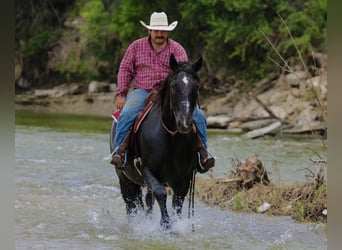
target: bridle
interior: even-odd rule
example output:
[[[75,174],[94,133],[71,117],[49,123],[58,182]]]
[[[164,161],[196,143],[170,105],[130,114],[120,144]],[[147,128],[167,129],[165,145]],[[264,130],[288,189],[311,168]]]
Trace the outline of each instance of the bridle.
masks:
[[[178,132],[177,128],[173,131],[169,129],[163,120],[162,115],[160,117],[161,123],[164,129],[172,136],[176,135]],[[174,119],[176,118],[176,115],[172,107],[173,107],[171,90],[169,89],[169,109],[173,115]],[[198,95],[196,95],[196,103],[198,103]],[[193,123],[193,127],[195,128],[195,126]],[[172,78],[171,75],[169,79]],[[170,81],[168,84],[170,85]],[[170,86],[168,87],[170,88]]]

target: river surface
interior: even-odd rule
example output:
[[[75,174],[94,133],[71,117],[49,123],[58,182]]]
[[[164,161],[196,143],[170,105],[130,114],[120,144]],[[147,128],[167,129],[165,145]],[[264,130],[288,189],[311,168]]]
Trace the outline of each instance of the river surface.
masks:
[[[222,211],[218,208],[209,207],[199,201],[195,201],[195,217],[187,219],[187,204],[183,210],[184,219],[177,219],[170,232],[163,232],[159,226],[160,212],[156,203],[151,219],[142,214],[128,221],[118,185],[118,180],[112,167],[105,158],[109,155],[108,134],[103,132],[76,131],[67,131],[41,126],[28,126],[17,123],[15,131],[15,158],[16,162],[15,179],[16,190],[15,207],[15,249],[161,249],[309,249],[327,249],[327,238],[319,226],[297,223],[289,217],[280,217]],[[213,175],[220,176],[231,171],[233,158],[241,160],[256,153],[260,156],[266,167],[271,172],[270,179],[278,179],[286,183],[305,180],[305,174],[303,169],[312,165],[309,159],[316,155],[311,152],[321,153],[321,142],[313,140],[256,140],[248,141],[223,133],[209,133],[209,146],[218,160]],[[192,224],[195,229],[193,233]]]

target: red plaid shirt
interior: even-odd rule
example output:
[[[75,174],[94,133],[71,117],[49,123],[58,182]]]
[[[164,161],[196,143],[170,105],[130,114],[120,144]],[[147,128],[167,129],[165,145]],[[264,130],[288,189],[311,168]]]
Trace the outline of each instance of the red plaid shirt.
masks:
[[[133,42],[126,51],[120,65],[117,82],[117,96],[126,96],[128,92],[130,82],[134,79],[133,88],[141,88],[149,91],[158,86],[159,82],[167,77],[170,71],[169,63],[169,59],[172,53],[174,54],[177,61],[187,61],[188,59],[185,49],[177,42],[169,38],[166,47],[157,53],[151,45],[148,37],[144,37]]]

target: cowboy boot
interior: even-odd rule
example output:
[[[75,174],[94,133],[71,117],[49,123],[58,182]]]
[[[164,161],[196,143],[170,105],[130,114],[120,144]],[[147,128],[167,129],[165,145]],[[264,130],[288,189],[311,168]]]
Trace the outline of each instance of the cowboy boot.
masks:
[[[206,148],[200,137],[199,137],[197,133],[198,150],[199,160],[198,164],[197,169],[200,173],[204,173],[208,171],[209,169],[214,167],[215,165],[215,159],[211,154]]]
[[[123,141],[114,152],[114,154],[110,163],[116,167],[116,169],[121,170],[123,170],[126,162],[126,153],[130,139],[131,131],[129,131]]]

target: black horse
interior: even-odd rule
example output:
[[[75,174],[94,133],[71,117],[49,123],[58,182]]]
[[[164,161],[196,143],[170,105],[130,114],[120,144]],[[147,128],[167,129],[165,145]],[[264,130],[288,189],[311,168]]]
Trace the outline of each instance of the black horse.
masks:
[[[197,139],[196,130],[193,123],[192,116],[197,104],[198,96],[199,79],[197,73],[202,64],[202,57],[194,64],[187,62],[177,62],[172,54],[170,60],[171,71],[167,78],[161,82],[157,100],[150,111],[142,122],[135,136],[135,152],[132,147],[128,150],[127,157],[127,162],[124,170],[117,170],[122,196],[126,204],[126,210],[128,215],[134,214],[140,209],[144,208],[142,197],[142,187],[147,186],[148,191],[146,195],[146,200],[147,212],[151,213],[155,197],[160,207],[161,215],[161,224],[163,228],[170,228],[171,224],[166,204],[167,196],[166,185],[173,190],[172,206],[180,217],[185,197],[189,190],[190,184],[196,172],[197,160]],[[116,123],[114,119],[110,136],[110,149],[113,153],[116,127]],[[136,152],[138,152],[141,160],[139,165],[134,161]]]

